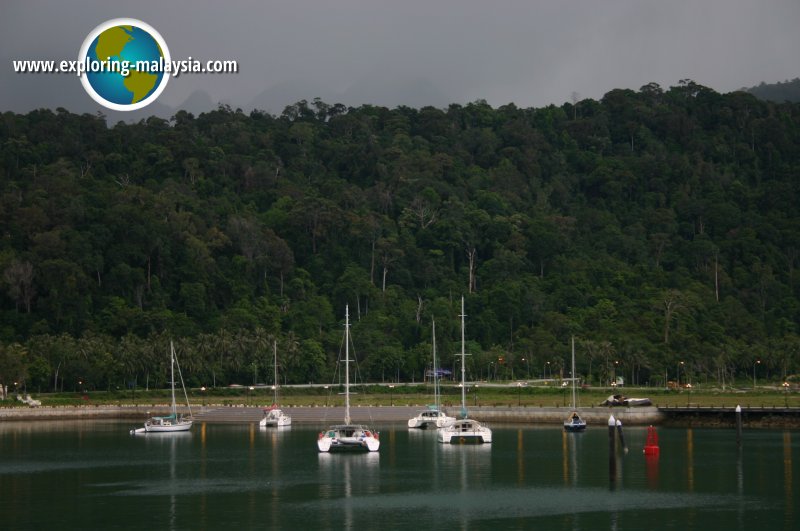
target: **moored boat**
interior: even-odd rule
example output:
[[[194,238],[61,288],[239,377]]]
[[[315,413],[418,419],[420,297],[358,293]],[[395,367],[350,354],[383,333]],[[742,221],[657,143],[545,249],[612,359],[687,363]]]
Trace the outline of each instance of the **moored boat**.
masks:
[[[492,430],[475,419],[469,419],[466,404],[465,359],[466,359],[465,346],[465,327],[464,300],[462,296],[461,303],[461,368],[462,380],[461,384],[462,402],[462,414],[464,418],[456,421],[451,425],[439,428],[437,434],[438,441],[442,443],[492,443]]]
[[[131,430],[131,434],[152,433],[167,433],[188,431],[192,426],[191,409],[183,382],[182,376],[175,352],[173,342],[170,342],[171,364],[171,414],[166,416],[153,416],[145,422],[144,427]],[[188,416],[184,416],[177,411],[175,395],[175,378],[174,369],[177,364],[178,372],[181,379],[181,385],[183,389],[189,414]]]
[[[319,452],[325,452],[343,450],[366,450],[370,452],[378,452],[380,445],[379,434],[367,426],[352,423],[350,415],[349,389],[350,385],[349,374],[349,345],[350,341],[349,332],[349,307],[346,306],[345,341],[345,411],[344,424],[332,425],[326,430],[319,433],[317,444]]]

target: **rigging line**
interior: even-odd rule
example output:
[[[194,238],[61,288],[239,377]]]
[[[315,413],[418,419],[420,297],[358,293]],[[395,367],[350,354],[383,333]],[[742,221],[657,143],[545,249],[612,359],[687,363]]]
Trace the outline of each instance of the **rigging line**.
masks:
[[[178,370],[179,376],[186,401],[189,412],[189,416],[193,418],[193,415],[190,403],[188,397],[182,374],[177,355],[174,355],[174,359]]]
[[[355,378],[357,382],[361,382],[360,385],[361,391],[363,395],[366,395],[367,390],[366,387],[366,381],[362,377],[353,339],[351,334],[349,334],[349,340],[352,347],[353,361],[355,364]],[[370,423],[371,424],[375,423],[372,414],[372,407],[367,406]]]

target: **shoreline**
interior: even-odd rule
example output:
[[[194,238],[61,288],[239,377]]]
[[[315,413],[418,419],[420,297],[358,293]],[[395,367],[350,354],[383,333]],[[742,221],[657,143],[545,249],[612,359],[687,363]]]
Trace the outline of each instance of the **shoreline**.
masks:
[[[714,408],[683,410],[651,407],[597,407],[579,408],[580,414],[592,426],[605,426],[610,414],[627,426],[645,426],[649,425],[703,427],[735,427],[733,408]],[[0,422],[31,421],[115,419],[122,420],[143,420],[153,415],[169,414],[169,404],[142,405],[97,405],[0,408]],[[485,406],[468,409],[470,417],[489,423],[560,425],[572,409],[563,407],[545,407]],[[247,423],[258,422],[264,413],[262,407],[242,405],[207,405],[193,409],[194,420],[199,423]],[[747,427],[800,429],[800,408],[783,409],[755,408],[743,408],[743,425]],[[353,422],[404,423],[423,408],[410,406],[355,406],[350,409]],[[282,408],[299,424],[318,424],[343,418],[344,408],[340,406],[294,406]],[[461,408],[445,407],[445,411],[452,416],[459,416]],[[186,407],[179,409],[187,413]]]

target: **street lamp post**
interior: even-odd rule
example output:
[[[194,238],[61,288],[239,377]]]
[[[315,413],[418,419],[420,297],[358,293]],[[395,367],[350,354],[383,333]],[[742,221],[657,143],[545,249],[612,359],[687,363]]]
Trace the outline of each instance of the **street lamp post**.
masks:
[[[389,386],[390,390],[390,406],[393,406],[393,390],[395,386],[390,384]]]
[[[200,388],[202,395],[202,404],[204,408],[206,405],[206,388],[207,387],[203,386]]]
[[[782,383],[782,386],[784,391],[785,403],[785,407],[789,408],[788,407],[788,393],[790,384],[786,381]]]
[[[327,408],[329,404],[329,395],[330,397],[328,390],[329,390],[329,386],[327,385],[322,386],[324,387],[326,396],[326,402],[325,407]]]
[[[522,406],[521,405],[521,390],[522,386],[521,382],[517,382],[518,394],[518,407]]]
[[[761,363],[760,359],[758,360],[756,360],[753,367],[753,389],[755,392],[756,386],[756,367]]]
[[[680,390],[681,387],[680,380],[680,372],[681,368],[684,364],[683,360],[682,362],[681,360],[678,365],[676,379],[677,377],[677,386]]]
[[[248,404],[250,405],[252,402],[252,393],[254,389],[254,387],[253,386],[249,386],[248,391]]]

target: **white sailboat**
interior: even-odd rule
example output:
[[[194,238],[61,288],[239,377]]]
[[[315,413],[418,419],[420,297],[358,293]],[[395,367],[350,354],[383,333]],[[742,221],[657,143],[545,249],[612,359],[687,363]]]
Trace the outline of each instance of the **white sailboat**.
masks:
[[[259,424],[261,428],[276,427],[285,427],[291,425],[291,417],[285,413],[279,408],[278,395],[278,385],[279,387],[277,356],[277,340],[273,342],[274,359],[274,398],[272,406],[264,409],[264,415]]]
[[[319,433],[317,444],[320,452],[324,452],[344,450],[367,450],[374,453],[379,450],[380,443],[378,433],[366,426],[351,423],[349,393],[350,384],[349,379],[349,346],[350,342],[349,331],[349,307],[346,306],[345,343],[345,411],[344,424],[330,426],[327,430]]]
[[[586,430],[586,422],[580,416],[577,410],[576,393],[575,359],[575,348],[574,335],[572,341],[571,353],[572,357],[572,388],[571,407],[572,411],[568,417],[564,422],[564,430],[570,432],[578,432]]]
[[[167,416],[156,416],[152,417],[146,421],[143,428],[131,430],[131,434],[148,433],[167,433],[188,431],[191,427],[193,422],[191,418],[192,414],[182,377],[179,364],[178,364],[174,348],[173,341],[170,342],[171,364],[171,414]],[[189,411],[189,416],[185,417],[177,412],[175,393],[175,387],[174,370],[176,365],[178,365],[178,371],[186,400],[186,404]]]
[[[462,382],[461,380],[462,403],[462,412],[464,419],[456,420],[453,424],[438,429],[438,433],[437,438],[440,443],[465,443],[469,442],[478,443],[492,443],[492,430],[473,419],[469,419],[467,414],[466,403],[465,362],[466,357],[465,348],[464,300],[462,296],[461,303],[461,355],[462,359],[461,368]]]
[[[439,373],[436,361],[436,350],[435,321],[432,321],[432,349],[433,363],[434,385],[434,404],[421,411],[414,417],[408,420],[408,427],[425,429],[430,426],[443,427],[453,424],[457,419],[447,416],[440,406],[439,377]]]

